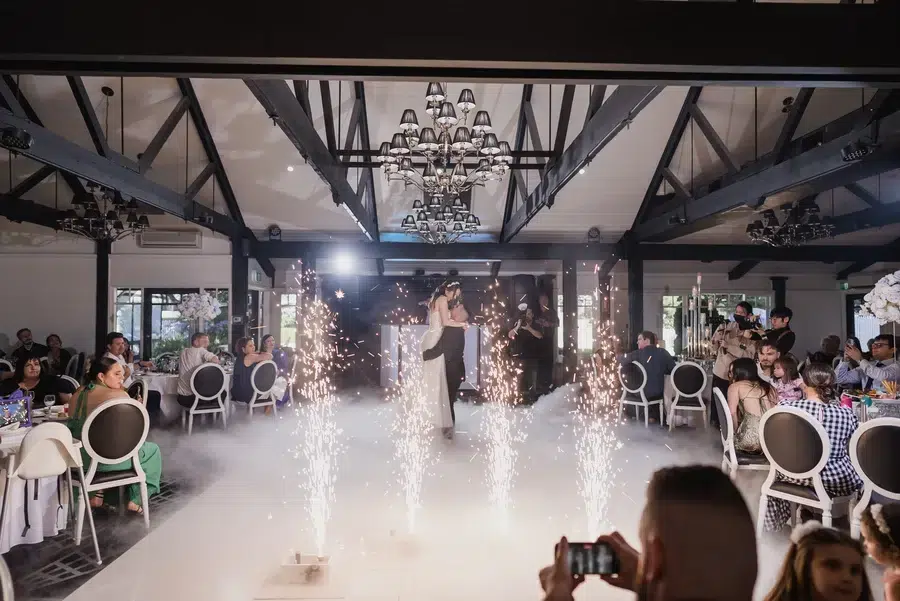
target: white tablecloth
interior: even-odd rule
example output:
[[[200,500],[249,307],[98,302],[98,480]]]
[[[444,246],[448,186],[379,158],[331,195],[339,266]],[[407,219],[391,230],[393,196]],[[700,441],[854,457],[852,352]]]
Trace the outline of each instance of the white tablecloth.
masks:
[[[178,384],[179,376],[172,374],[158,374],[153,373],[137,375],[136,378],[146,383],[148,391],[157,391],[161,396],[161,410],[163,423],[169,423],[180,417],[183,408],[177,402]],[[227,373],[225,375],[226,396],[230,399],[231,374]]]
[[[7,502],[7,510],[0,540],[0,553],[5,553],[15,546],[23,544],[33,544],[42,542],[45,537],[53,537],[66,528],[68,513],[68,497],[67,486],[64,478],[60,484],[61,501],[57,495],[57,478],[51,477],[28,482],[28,494],[27,499],[30,528],[23,536],[25,525],[25,481],[18,478],[12,481]],[[7,481],[7,470],[15,470],[17,452],[28,429],[21,429],[9,434],[0,434],[0,456],[2,456],[3,474],[0,488],[5,488]],[[38,490],[37,501],[34,497],[35,486]],[[62,502],[62,510],[58,507]]]

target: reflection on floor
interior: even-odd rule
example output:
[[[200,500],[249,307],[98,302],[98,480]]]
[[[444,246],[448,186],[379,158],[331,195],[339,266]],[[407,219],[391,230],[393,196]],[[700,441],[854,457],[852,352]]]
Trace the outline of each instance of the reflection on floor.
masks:
[[[465,403],[457,406],[457,437],[451,442],[436,437],[431,446],[434,465],[426,476],[414,535],[407,534],[405,507],[397,482],[392,431],[393,407],[380,401],[377,394],[361,394],[341,406],[337,416],[342,444],[327,540],[337,598],[372,601],[435,601],[466,598],[518,601],[539,598],[536,571],[551,558],[553,546],[563,532],[574,539],[585,537],[587,521],[578,486],[570,406],[561,398],[546,399],[521,412],[526,440],[518,445],[518,467],[506,529],[490,509],[485,473],[486,442],[482,432],[484,408]],[[152,436],[164,452],[165,491],[153,500],[151,535],[143,536],[140,520],[114,517],[97,523],[106,565],[99,572],[91,561],[89,541],[77,552],[65,537],[31,547],[17,548],[8,555],[22,599],[156,601],[245,601],[277,597],[263,586],[291,551],[314,551],[301,483],[303,462],[295,458],[297,439],[291,432],[304,426],[288,411],[275,418],[260,415],[249,423],[230,423],[226,433],[215,427],[197,428],[190,439],[179,432],[157,432]],[[632,421],[618,426],[617,436],[622,445],[615,455],[607,523],[634,541],[647,481],[654,470],[665,465],[695,463],[720,464],[721,453],[716,432],[685,428],[670,433],[653,425],[648,429]],[[786,536],[763,545],[757,598],[763,597],[786,547]],[[628,595],[591,580],[579,590],[578,599],[629,599]],[[742,485],[753,508],[759,495],[751,486]]]

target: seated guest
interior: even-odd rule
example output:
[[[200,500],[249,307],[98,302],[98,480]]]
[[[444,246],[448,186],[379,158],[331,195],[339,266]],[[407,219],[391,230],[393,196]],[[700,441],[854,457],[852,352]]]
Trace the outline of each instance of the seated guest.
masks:
[[[834,404],[836,400],[836,376],[830,366],[811,362],[802,373],[804,385],[805,400],[785,401],[781,405],[797,408],[810,414],[823,426],[830,441],[831,452],[821,474],[822,482],[827,493],[832,497],[851,495],[862,487],[862,481],[852,465],[848,451],[850,439],[859,424],[858,417],[852,409]],[[769,497],[764,525],[766,530],[772,531],[780,530],[790,519],[790,505],[788,501]],[[811,485],[811,480],[797,481],[779,474],[778,479],[806,486]]]
[[[272,354],[267,352],[256,352],[255,344],[252,338],[246,337],[240,339],[235,343],[236,360],[232,377],[232,383],[231,400],[248,404],[251,400],[254,392],[251,382],[251,375],[256,363],[272,359]]]
[[[771,384],[772,382],[774,363],[781,355],[774,343],[768,340],[764,340],[757,345],[757,360],[759,375],[761,379]]]
[[[24,358],[31,357],[42,357],[46,356],[49,350],[46,346],[34,343],[31,330],[27,328],[23,328],[18,331],[16,335],[20,345],[12,353],[12,358],[15,363]]]
[[[806,359],[800,367],[801,373],[809,363],[819,363],[828,365],[834,367],[836,359],[840,357],[840,350],[841,344],[840,337],[834,334],[823,337],[820,350],[808,354]]]
[[[790,355],[780,357],[775,361],[773,371],[773,384],[779,401],[788,401],[799,400],[803,398],[803,381],[799,374],[799,367],[796,359]]]
[[[764,601],[874,601],[865,566],[866,554],[863,545],[847,533],[833,528],[827,527],[816,521],[808,521],[795,528],[791,536],[791,545],[785,557],[776,583]]]
[[[614,587],[633,592],[639,601],[751,601],[757,574],[757,547],[752,518],[740,492],[732,481],[720,470],[711,466],[685,466],[660,469],[654,474],[646,490],[646,502],[639,524],[640,552],[634,548],[617,532],[602,536],[596,542],[608,544],[619,563],[618,573],[600,575],[602,580]],[[554,564],[539,572],[539,581],[545,593],[544,601],[572,601],[575,589],[585,578],[573,576],[567,557],[568,542],[564,537],[559,543]]]
[[[190,384],[193,372],[204,363],[219,363],[219,357],[208,350],[209,338],[207,334],[202,332],[197,332],[191,336],[191,346],[182,350],[179,359],[179,378],[177,392],[179,404],[187,408],[191,407],[194,402],[194,396]]]
[[[894,360],[895,344],[893,335],[883,334],[876,337],[870,346],[872,360],[866,360],[858,347],[847,345],[844,352],[844,360],[837,366],[837,383],[842,386],[886,392],[885,381],[895,382],[900,381],[900,365]],[[856,363],[857,367],[851,367],[852,363]]]
[[[50,373],[54,375],[61,375],[65,373],[65,370],[72,356],[70,352],[61,347],[61,340],[59,336],[55,334],[50,334],[46,340],[49,350],[46,356],[48,360],[49,368]]]
[[[676,365],[675,360],[668,351],[657,346],[657,338],[654,332],[644,331],[638,335],[637,341],[638,349],[621,357],[620,361],[621,365],[625,365],[636,362],[641,364],[647,373],[647,382],[644,391],[648,400],[654,400],[663,398],[665,379],[667,375],[671,374]]]
[[[790,324],[793,314],[790,308],[784,307],[780,307],[773,310],[770,315],[771,328],[765,331],[762,340],[773,344],[781,355],[785,355],[789,353],[793,347],[795,342],[795,333],[790,329]]]
[[[288,379],[290,375],[289,370],[290,369],[288,355],[281,349],[277,345],[273,335],[268,334],[263,336],[261,343],[262,351],[271,354],[273,360],[278,368],[279,375]],[[290,391],[286,389],[282,399],[278,402],[279,408],[289,400]]]
[[[29,357],[21,361],[17,362],[13,377],[0,384],[0,396],[5,396],[11,394],[18,388],[33,394],[32,407],[39,409],[44,407],[44,398],[47,394],[56,396],[55,405],[64,405],[70,401],[72,390],[68,387],[58,377],[47,374],[42,374],[42,368],[40,360],[36,357]]]
[[[85,421],[90,414],[105,402],[114,399],[128,398],[126,391],[123,387],[124,369],[117,361],[108,357],[102,357],[93,361],[87,377],[88,384],[76,390],[76,400],[66,424],[75,438],[80,439]],[[162,462],[160,450],[157,444],[145,441],[139,451],[139,463],[146,475],[146,481],[149,497],[159,492]],[[142,515],[140,488],[137,484],[126,485],[128,503],[127,507],[128,511]],[[117,464],[99,464],[97,472],[112,472],[132,469],[132,460],[127,460]],[[111,497],[119,495],[117,489],[92,493],[90,503],[93,508],[104,505],[104,492]],[[89,469],[90,457],[82,450],[85,473]]]
[[[734,444],[736,450],[751,453],[761,453],[759,426],[762,415],[777,403],[777,396],[771,384],[761,378],[757,367],[750,358],[740,358],[731,363],[731,383],[728,389],[727,399],[735,429]]]

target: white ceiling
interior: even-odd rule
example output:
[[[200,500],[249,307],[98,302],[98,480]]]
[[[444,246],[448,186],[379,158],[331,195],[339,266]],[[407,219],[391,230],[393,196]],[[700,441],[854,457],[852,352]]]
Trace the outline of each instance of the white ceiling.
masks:
[[[257,231],[278,223],[287,239],[359,239],[359,231],[344,210],[334,205],[329,188],[303,160],[279,127],[275,127],[242,80],[194,79],[193,84],[247,225]],[[559,193],[552,209],[543,209],[517,237],[517,241],[584,241],[589,227],[599,227],[604,242],[613,242],[631,226],[688,88],[668,87],[577,176]],[[83,81],[102,126],[109,120],[109,146],[133,159],[145,149],[182,95],[174,79],[124,78],[86,76]],[[796,96],[798,89],[706,87],[697,103],[740,165],[770,150],[785,118],[783,99]],[[94,148],[65,78],[61,76],[21,76],[20,87],[47,128],[88,149]],[[370,142],[373,149],[392,137],[404,108],[415,108],[424,127],[424,82],[366,82]],[[180,191],[208,164],[193,122],[186,115],[160,153],[147,177]],[[479,108],[489,110],[497,137],[513,144],[523,86],[519,84],[478,84],[451,84],[448,94],[453,101],[463,87],[472,88]],[[690,127],[670,166],[688,188],[723,174],[724,166],[696,126]],[[871,90],[817,89],[799,129],[798,136],[856,108],[871,95]],[[396,232],[417,193],[389,183],[376,171],[376,196],[381,233]],[[542,150],[553,147],[564,86],[534,85],[532,103]],[[487,234],[499,235],[509,178],[476,190],[473,203]],[[339,146],[343,146],[353,106],[353,82],[329,82]],[[678,243],[731,243],[744,241],[744,230],[752,215],[740,215],[725,225],[679,239]],[[11,183],[7,153],[0,153],[0,191],[10,188],[40,167],[27,158],[14,158]],[[47,205],[67,206],[72,191],[51,177],[26,196]],[[827,194],[819,198],[825,216],[865,209],[866,205],[841,189]],[[840,237],[830,244],[881,244],[900,236],[898,225]],[[566,145],[579,134],[585,121],[590,86],[576,86]],[[900,201],[900,174],[895,173],[861,183],[884,202]],[[311,117],[322,139],[325,131],[319,82],[310,82]],[[197,197],[198,202],[227,213],[222,195],[211,179]],[[524,171],[529,190],[539,182],[539,171]],[[107,110],[103,85],[116,91]],[[355,188],[361,173],[351,168],[347,178]],[[536,149],[531,139],[525,149]]]

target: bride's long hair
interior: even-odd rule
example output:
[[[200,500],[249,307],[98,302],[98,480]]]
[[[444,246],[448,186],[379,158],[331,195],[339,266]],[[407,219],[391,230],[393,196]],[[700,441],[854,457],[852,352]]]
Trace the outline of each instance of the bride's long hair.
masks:
[[[455,281],[446,281],[435,289],[429,301],[428,306],[430,310],[434,308],[435,303],[439,297],[458,290],[461,286],[459,282]]]

